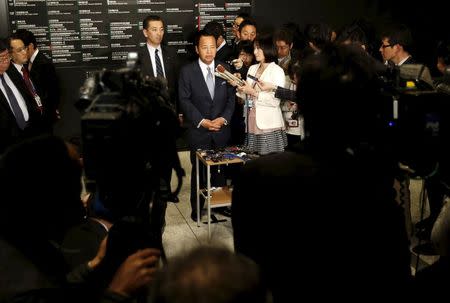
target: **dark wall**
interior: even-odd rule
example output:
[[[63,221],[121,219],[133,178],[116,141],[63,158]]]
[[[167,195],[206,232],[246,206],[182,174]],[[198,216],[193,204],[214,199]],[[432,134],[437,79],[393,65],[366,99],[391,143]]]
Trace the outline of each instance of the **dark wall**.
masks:
[[[8,23],[7,0],[1,0],[0,3],[0,37],[4,37],[8,35],[9,27]]]
[[[333,28],[337,29],[357,18],[364,17],[373,23],[378,30],[383,24],[389,21],[401,22],[405,23],[412,29],[416,43],[415,56],[421,61],[433,68],[435,64],[433,53],[437,40],[443,37],[450,38],[448,28],[446,24],[446,12],[441,6],[440,1],[430,0],[426,2],[426,7],[422,4],[417,7],[412,6],[411,2],[384,0],[343,0],[339,1],[331,0],[305,0],[301,1],[283,0],[254,0],[254,16],[263,29],[272,29],[289,21],[298,23],[302,28],[306,23],[323,22],[329,23]],[[79,114],[73,106],[78,97],[78,91],[85,78],[85,70],[76,67],[67,69],[58,69],[63,91],[62,96],[63,103],[61,108],[63,119],[56,125],[56,133],[66,137],[77,136],[80,132]],[[6,17],[6,0],[0,0],[0,32],[3,36],[7,34],[8,25]]]

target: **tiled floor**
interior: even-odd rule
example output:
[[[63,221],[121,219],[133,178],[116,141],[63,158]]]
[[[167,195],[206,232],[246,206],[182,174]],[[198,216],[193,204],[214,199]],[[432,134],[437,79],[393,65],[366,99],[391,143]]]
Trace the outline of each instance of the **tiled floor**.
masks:
[[[190,218],[191,210],[189,199],[190,191],[190,178],[191,166],[189,158],[189,151],[179,152],[182,165],[186,172],[186,176],[184,177],[182,189],[179,196],[180,203],[168,203],[166,215],[166,225],[163,237],[163,242],[166,254],[168,258],[181,253],[201,244],[208,243],[218,244],[233,249],[233,240],[231,222],[229,217],[226,222],[211,225],[211,241],[208,242],[208,237],[207,224],[201,223],[200,227]],[[419,199],[422,181],[418,180],[411,180],[410,191],[411,189],[411,217],[413,223],[419,221],[421,205]],[[419,268],[432,263],[438,258],[434,256],[420,256]],[[416,264],[416,259],[413,253],[412,262],[412,272]],[[412,246],[417,244],[417,240],[412,237],[411,242]],[[428,216],[429,210],[425,207],[424,217]],[[175,180],[172,180],[172,189],[176,184]],[[226,218],[220,215],[216,215],[220,219]],[[203,216],[203,222],[207,218]]]
[[[191,165],[189,157],[189,151],[179,152],[180,159],[183,167],[185,169],[186,175],[183,180],[183,185],[179,197],[180,203],[168,203],[166,214],[166,225],[163,236],[163,242],[166,254],[168,258],[188,250],[200,244],[211,243],[221,245],[229,248],[233,251],[233,242],[231,220],[218,214],[216,215],[218,219],[227,219],[226,222],[211,224],[211,240],[208,242],[208,225],[203,223],[198,228],[197,223],[190,218],[191,208],[189,199],[190,195],[190,181]],[[175,188],[176,181],[172,179],[172,188]],[[203,221],[206,221],[206,216],[203,216]]]

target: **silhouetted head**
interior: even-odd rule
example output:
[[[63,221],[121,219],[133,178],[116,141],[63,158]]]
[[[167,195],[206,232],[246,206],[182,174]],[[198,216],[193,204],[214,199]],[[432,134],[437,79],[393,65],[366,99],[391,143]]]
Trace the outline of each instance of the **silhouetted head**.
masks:
[[[79,160],[72,157],[69,153],[68,147],[63,140],[54,136],[46,136],[28,140],[7,150],[1,160],[0,177],[0,184],[2,184],[2,203],[0,203],[1,225],[1,233],[25,233],[53,240],[60,240],[61,236],[71,227],[82,220],[84,212],[80,199],[81,187],[81,168]]]
[[[155,281],[152,295],[155,303],[205,303],[209,302],[220,303],[263,303],[268,302],[268,292],[266,287],[261,278],[259,267],[250,259],[241,255],[238,255],[224,248],[203,246],[195,249],[185,255],[176,258],[170,261],[166,267],[162,269]]]

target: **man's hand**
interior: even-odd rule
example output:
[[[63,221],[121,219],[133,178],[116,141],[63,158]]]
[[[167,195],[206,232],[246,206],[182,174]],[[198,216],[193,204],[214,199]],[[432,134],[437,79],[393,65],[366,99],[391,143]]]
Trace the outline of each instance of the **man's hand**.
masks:
[[[217,123],[212,123],[214,122],[208,119],[204,119],[201,124],[201,126],[209,130],[210,131],[218,131],[220,130],[220,126],[218,127]]]
[[[235,68],[237,70],[241,69],[243,65],[243,60],[239,58],[232,60],[232,62],[231,62]]]
[[[124,261],[115,274],[109,287],[108,290],[122,295],[129,296],[147,285],[152,281],[157,270],[157,266],[160,256],[160,250],[152,248],[145,248],[147,249],[140,250],[130,256]]]
[[[104,257],[106,253],[107,241],[108,236],[106,236],[102,241],[98,249],[96,256],[91,260],[90,260],[87,264],[90,269],[95,269],[100,263]]]
[[[211,121],[214,126],[219,129],[221,129],[223,125],[224,125],[226,120],[222,117],[219,117],[217,118],[212,121]]]

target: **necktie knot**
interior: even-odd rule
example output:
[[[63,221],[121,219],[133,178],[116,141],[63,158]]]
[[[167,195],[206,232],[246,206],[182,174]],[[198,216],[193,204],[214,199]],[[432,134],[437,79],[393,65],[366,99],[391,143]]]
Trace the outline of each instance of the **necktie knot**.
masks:
[[[29,78],[29,70],[24,66],[23,65],[21,70],[22,72],[24,77]]]

